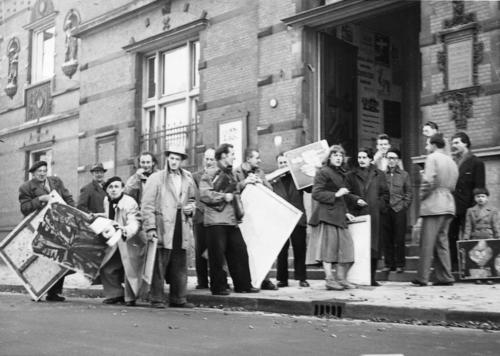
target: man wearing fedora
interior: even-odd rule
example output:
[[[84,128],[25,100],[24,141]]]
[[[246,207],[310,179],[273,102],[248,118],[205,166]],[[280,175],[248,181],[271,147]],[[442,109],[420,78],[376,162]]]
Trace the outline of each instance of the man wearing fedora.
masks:
[[[134,174],[127,180],[125,187],[125,193],[135,199],[140,207],[144,187],[148,178],[157,171],[157,160],[154,154],[150,152],[142,152],[137,159],[138,168]]]
[[[35,211],[40,210],[47,205],[50,199],[49,193],[54,189],[68,205],[73,206],[75,205],[72,195],[64,185],[60,178],[53,176],[47,177],[47,162],[43,161],[37,161],[30,167],[29,172],[33,175],[32,179],[22,184],[19,189],[19,196],[20,208],[23,215],[26,216]],[[56,284],[47,291],[46,301],[62,302],[66,299],[58,294],[62,293],[64,278],[63,276]]]
[[[107,170],[103,167],[102,163],[97,163],[92,167],[90,171],[93,177],[93,181],[81,188],[77,206],[77,208],[85,212],[90,213],[104,213],[104,209],[103,202],[106,194],[103,188],[104,180],[104,175]]]
[[[151,286],[151,306],[155,308],[165,308],[164,280],[170,284],[169,305],[173,307],[193,308],[193,304],[187,302],[187,249],[192,242],[192,217],[195,210],[196,188],[190,172],[181,168],[182,161],[188,157],[184,147],[170,147],[165,153],[167,160],[165,169],[152,174],[148,179],[144,188],[141,209],[143,220],[143,228],[149,240],[158,239],[158,245]]]

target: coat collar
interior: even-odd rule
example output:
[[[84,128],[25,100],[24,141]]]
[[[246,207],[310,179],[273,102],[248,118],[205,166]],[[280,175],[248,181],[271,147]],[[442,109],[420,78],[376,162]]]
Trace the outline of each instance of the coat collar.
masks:
[[[478,205],[474,205],[472,208],[473,213],[476,218],[480,218],[489,215],[492,210],[491,206],[487,205],[482,208],[481,209]]]

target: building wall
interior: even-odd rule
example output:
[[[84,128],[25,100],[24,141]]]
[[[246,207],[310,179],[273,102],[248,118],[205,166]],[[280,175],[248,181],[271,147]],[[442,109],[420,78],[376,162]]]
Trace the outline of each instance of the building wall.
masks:
[[[500,96],[500,50],[498,42],[500,36],[498,22],[500,18],[500,11],[498,2],[479,1],[464,1],[464,10],[466,14],[473,13],[479,25],[478,40],[483,46],[482,61],[477,65],[479,91],[479,95],[471,95],[472,103],[472,117],[468,118],[465,131],[471,139],[473,152],[485,160],[487,173],[486,178],[487,184],[492,194],[491,199],[495,205],[500,206],[500,146],[499,104]],[[430,120],[436,122],[446,137],[450,137],[459,130],[452,118],[448,103],[438,97],[445,88],[443,79],[444,73],[439,69],[438,52],[443,50],[443,44],[440,34],[446,29],[443,21],[453,19],[453,7],[451,1],[424,1],[422,5],[421,30],[420,36],[422,60],[422,83],[421,100],[422,124]],[[423,153],[423,139],[419,150]]]

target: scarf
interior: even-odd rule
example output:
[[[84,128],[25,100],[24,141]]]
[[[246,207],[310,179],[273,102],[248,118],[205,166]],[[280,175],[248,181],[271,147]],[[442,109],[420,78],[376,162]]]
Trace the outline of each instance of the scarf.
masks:
[[[115,214],[116,208],[119,202],[122,198],[123,196],[123,192],[119,197],[115,199],[111,199],[108,194],[109,206],[109,219],[111,220],[115,220]]]

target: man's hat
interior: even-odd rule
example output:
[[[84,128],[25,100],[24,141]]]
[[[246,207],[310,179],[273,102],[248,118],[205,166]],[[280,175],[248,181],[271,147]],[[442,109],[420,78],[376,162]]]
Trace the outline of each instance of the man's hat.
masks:
[[[119,176],[115,176],[110,178],[104,183],[103,188],[106,192],[108,186],[112,183],[118,181],[122,183],[123,186],[123,182],[122,180]]]
[[[103,167],[103,164],[102,163],[98,163],[94,165],[93,165],[91,169],[90,168],[90,172],[99,171],[99,170],[104,172],[108,171]]]
[[[178,146],[172,145],[165,151],[165,155],[167,156],[171,153],[177,154],[181,156],[183,160],[187,159],[188,157],[186,150],[187,149],[183,146]]]
[[[37,169],[43,166],[47,167],[48,165],[46,161],[37,161],[30,167],[29,171],[30,173],[34,173]]]

